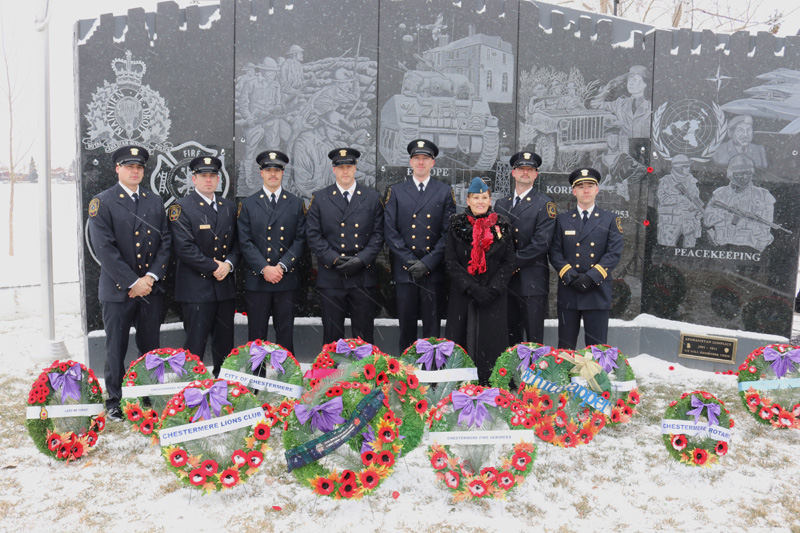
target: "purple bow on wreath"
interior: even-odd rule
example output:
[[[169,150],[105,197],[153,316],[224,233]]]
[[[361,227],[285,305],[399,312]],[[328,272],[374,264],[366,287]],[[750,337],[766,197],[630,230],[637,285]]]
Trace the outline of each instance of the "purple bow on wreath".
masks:
[[[186,360],[186,355],[183,350],[170,356],[166,359],[162,359],[157,353],[148,353],[145,358],[145,367],[149,370],[153,370],[152,374],[160,383],[164,383],[164,376],[165,364],[169,364],[172,371],[180,377],[187,373],[183,366]]]
[[[547,346],[540,347],[533,351],[527,346],[523,344],[519,344],[517,347],[517,352],[518,356],[521,361],[517,368],[518,371],[523,372],[529,368],[533,362],[551,352],[553,347]]]
[[[309,408],[302,404],[296,405],[295,410],[297,418],[303,426],[310,418],[312,427],[326,433],[333,430],[335,424],[343,424],[346,420],[340,416],[343,409],[343,404],[342,397],[339,396],[331,400],[322,404]]]
[[[195,422],[200,419],[211,420],[211,412],[209,408],[213,409],[215,416],[219,416],[223,405],[232,405],[227,400],[227,382],[223,381],[218,381],[212,385],[210,389],[203,391],[197,388],[188,388],[183,392],[187,407],[199,407],[190,422]]]
[[[455,344],[453,341],[447,341],[437,344],[432,344],[428,341],[424,339],[420,339],[416,341],[415,348],[418,354],[423,354],[415,363],[425,364],[426,370],[430,370],[435,360],[435,368],[439,369],[445,364],[448,357],[452,354]]]
[[[701,415],[704,408],[707,410],[708,425],[717,425],[718,421],[718,417],[721,411],[720,406],[714,402],[705,403],[695,396],[691,397],[691,404],[694,409],[687,412],[687,415],[694,415],[695,419],[695,424],[699,424],[699,418]]]
[[[82,374],[79,362],[75,363],[72,367],[63,374],[54,372],[48,374],[51,385],[54,390],[61,389],[62,393],[61,398],[61,404],[63,404],[68,396],[78,401],[80,400],[80,387],[79,382]]]
[[[500,393],[499,389],[495,388],[491,388],[474,397],[458,391],[453,391],[451,395],[453,405],[459,413],[458,422],[459,427],[466,420],[468,428],[471,425],[477,428],[481,427],[486,417],[491,418],[484,404],[496,405],[494,400]]]
[[[344,339],[338,339],[336,347],[336,353],[341,354],[348,358],[351,354],[358,362],[372,353],[374,347],[370,344],[366,344],[352,348],[349,345]]]
[[[251,371],[255,372],[262,363],[267,354],[270,354],[272,368],[281,373],[282,374],[286,372],[282,365],[282,364],[287,358],[287,351],[279,349],[268,351],[267,348],[262,345],[252,344],[250,350],[251,356],[249,360],[251,364]]]
[[[617,347],[610,347],[604,351],[592,345],[591,350],[592,355],[596,361],[597,360],[602,368],[606,373],[610,373],[613,369],[617,369],[619,367],[616,363],[619,351]]]
[[[790,369],[793,363],[796,365],[800,365],[800,349],[796,349],[790,350],[785,353],[781,353],[768,346],[764,351],[763,356],[766,361],[771,361],[771,366],[776,375],[780,380]]]

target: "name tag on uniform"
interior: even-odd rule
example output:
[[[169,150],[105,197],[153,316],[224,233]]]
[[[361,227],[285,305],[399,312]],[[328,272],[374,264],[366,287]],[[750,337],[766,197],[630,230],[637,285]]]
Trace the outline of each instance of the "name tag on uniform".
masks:
[[[200,230],[209,229],[211,229],[211,225],[209,224],[201,224],[199,227]]]
[[[564,234],[567,235],[576,235],[576,231],[574,230],[565,230]],[[202,225],[201,228],[202,230]]]

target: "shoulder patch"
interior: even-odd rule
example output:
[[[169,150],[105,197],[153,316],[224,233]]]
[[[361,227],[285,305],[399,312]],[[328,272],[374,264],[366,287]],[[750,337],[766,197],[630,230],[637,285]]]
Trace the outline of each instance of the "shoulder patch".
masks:
[[[98,198],[93,198],[90,203],[88,209],[88,213],[90,217],[95,217],[99,211],[100,201]]]
[[[548,202],[546,208],[547,208],[547,212],[550,218],[556,218],[557,214],[556,206],[554,202],[550,201],[552,202]]]
[[[177,221],[179,218],[181,211],[181,206],[179,205],[173,205],[168,208],[168,217],[171,222]]]
[[[620,234],[623,234],[623,230],[622,226],[621,219],[620,217],[616,217],[616,225],[618,229]]]
[[[242,201],[239,201],[237,205],[237,219],[238,219],[241,213],[242,209]]]

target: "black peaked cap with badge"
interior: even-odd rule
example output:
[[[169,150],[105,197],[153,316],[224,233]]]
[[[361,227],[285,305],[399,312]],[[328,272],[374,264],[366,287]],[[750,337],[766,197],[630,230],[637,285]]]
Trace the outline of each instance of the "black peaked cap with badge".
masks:
[[[583,167],[575,170],[570,174],[569,179],[570,184],[573,188],[578,185],[586,182],[598,184],[601,179],[601,175],[599,171],[589,167]]]
[[[144,166],[149,158],[149,152],[142,147],[129,145],[118,148],[112,155],[112,160],[115,165],[138,164]]]
[[[542,158],[537,154],[531,151],[521,151],[512,155],[510,159],[510,164],[512,168],[527,167],[531,167],[538,170],[542,163]]]
[[[258,154],[256,157],[256,161],[261,170],[269,168],[276,168],[283,170],[290,160],[288,156],[282,152],[275,150],[268,150]]]
[[[418,154],[423,154],[435,159],[439,152],[438,147],[431,141],[424,139],[416,139],[407,144],[407,151],[411,157]]]
[[[359,151],[353,148],[339,148],[332,150],[328,153],[328,157],[332,162],[332,166],[347,165],[356,165],[361,155]]]
[[[211,173],[218,174],[222,166],[221,160],[213,156],[205,155],[194,158],[189,162],[189,167],[193,174]]]

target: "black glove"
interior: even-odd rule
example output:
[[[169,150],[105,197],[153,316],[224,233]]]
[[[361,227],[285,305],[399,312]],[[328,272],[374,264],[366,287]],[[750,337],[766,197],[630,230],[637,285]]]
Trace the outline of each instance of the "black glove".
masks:
[[[566,285],[571,285],[574,280],[578,277],[578,273],[572,268],[569,268],[564,274],[562,278],[562,282]]]
[[[590,276],[586,273],[580,273],[569,285],[576,290],[581,293],[586,293],[590,291],[594,285],[594,282]]]
[[[481,286],[474,286],[469,292],[470,296],[471,296],[478,307],[486,307],[493,302],[495,298],[492,294],[491,290],[485,287]]]
[[[356,257],[352,257],[343,264],[337,266],[337,270],[341,272],[346,276],[353,276],[355,275],[365,268],[364,262],[360,259]]]
[[[409,266],[407,268],[408,273],[413,276],[416,281],[422,278],[431,271],[420,259],[415,261],[408,261]]]

